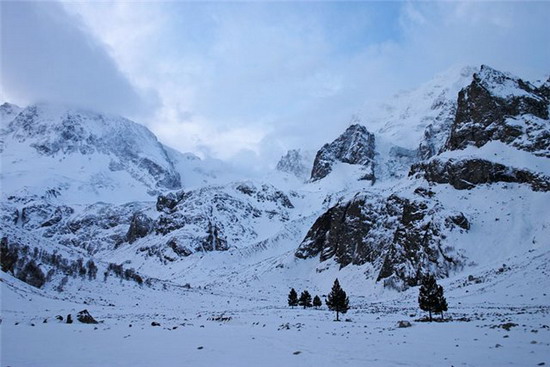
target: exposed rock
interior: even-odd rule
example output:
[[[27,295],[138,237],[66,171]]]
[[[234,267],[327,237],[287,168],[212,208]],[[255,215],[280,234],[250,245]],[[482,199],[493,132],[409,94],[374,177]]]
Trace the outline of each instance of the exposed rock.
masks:
[[[375,138],[373,134],[368,132],[364,126],[358,124],[354,124],[347,128],[346,131],[330,144],[325,144],[317,153],[315,158],[311,175],[311,180],[316,181],[325,177],[332,171],[334,163],[339,162],[363,166],[365,173],[361,179],[375,182],[374,169],[375,143]]]
[[[77,314],[77,320],[82,323],[91,324],[98,324],[98,322],[93,318],[89,312],[86,309],[81,311]]]
[[[463,213],[459,213],[459,214],[451,216],[450,216],[446,219],[461,228],[465,230],[469,230],[470,228],[470,224],[466,217],[465,217]]]
[[[532,152],[537,155],[550,157],[550,145],[549,102],[544,87],[537,89],[529,83],[505,73],[500,72],[483,65],[479,73],[474,74],[473,81],[469,86],[459,92],[456,116],[445,149],[450,150],[462,149],[471,144],[480,147],[492,140],[498,140],[520,149]]]
[[[443,184],[450,184],[455,188],[460,190],[469,189],[481,184],[489,184],[498,182],[521,183],[529,184],[534,191],[550,191],[550,177],[546,176],[526,170],[517,169],[500,164],[481,159],[446,159],[435,158],[427,162],[415,164],[411,168],[409,176],[423,177],[428,181]]]
[[[157,199],[156,208],[159,211],[167,212],[168,213],[172,211],[178,203],[182,199],[183,193],[170,193],[166,195],[159,195]]]
[[[268,201],[277,203],[286,208],[290,209],[294,208],[294,206],[287,195],[281,191],[274,188],[273,186],[265,184],[260,186],[259,188],[252,184],[243,183],[236,186],[236,189],[246,195],[250,196],[254,198],[259,202],[264,202]]]
[[[397,327],[400,328],[407,328],[412,326],[412,325],[409,321],[405,320],[400,320],[399,322],[398,320]]]
[[[297,258],[308,258],[320,255],[320,262],[332,258],[342,267],[352,264],[357,265],[371,263],[378,272],[377,281],[383,280],[386,286],[401,289],[418,284],[423,274],[429,272],[435,272],[441,275],[447,275],[449,270],[461,266],[462,258],[458,255],[451,255],[452,249],[443,245],[445,229],[457,226],[453,221],[447,221],[439,204],[428,200],[417,200],[413,201],[393,195],[387,198],[364,195],[359,196],[348,202],[339,204],[331,208],[317,219],[295,253]]]
[[[133,215],[130,223],[130,227],[127,234],[126,233],[126,238],[129,243],[132,243],[139,238],[143,238],[151,231],[153,224],[153,220],[146,215],[138,212]]]
[[[203,242],[201,247],[203,251],[223,251],[228,250],[227,242],[224,238],[220,236],[218,226],[210,221],[208,225],[208,229],[207,232],[208,236]]]
[[[550,100],[550,77],[536,89],[538,94],[543,96],[547,99]]]
[[[68,324],[72,324],[73,322],[73,320],[71,314],[68,314],[66,319],[66,323]]]
[[[167,246],[173,250],[177,255],[182,257],[186,257],[192,254],[194,252],[185,246],[181,245],[177,243],[176,239],[172,239],[168,241]]]
[[[69,216],[74,213],[74,209],[70,207],[66,206],[60,206],[55,209],[55,210],[52,216],[47,220],[41,224],[41,227],[49,227],[54,225],[58,223],[64,218]]]

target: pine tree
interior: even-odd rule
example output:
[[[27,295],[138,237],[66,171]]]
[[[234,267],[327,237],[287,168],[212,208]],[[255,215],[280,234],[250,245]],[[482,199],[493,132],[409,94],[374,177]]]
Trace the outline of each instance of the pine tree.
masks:
[[[307,290],[306,290],[301,293],[301,294],[298,302],[300,306],[303,306],[304,308],[313,306],[312,305],[312,298],[310,294]]]
[[[433,275],[429,275],[424,278],[422,285],[419,290],[419,298],[418,296],[419,307],[424,311],[429,312],[429,317],[430,321],[433,321],[432,316],[432,312],[437,313],[441,313],[443,319],[443,311],[447,311],[448,307],[446,300],[443,294],[444,292],[443,287],[437,284],[435,277]]]
[[[313,306],[317,308],[321,306],[322,306],[322,304],[321,300],[318,295],[316,295],[313,300]]]
[[[294,288],[292,288],[288,296],[288,305],[292,307],[297,306],[298,304],[298,298],[297,293]]]
[[[326,303],[329,309],[336,312],[336,321],[339,321],[339,312],[344,314],[348,311],[349,307],[349,299],[344,290],[340,286],[338,279],[336,279],[334,283],[331,291],[327,297]]]
[[[443,287],[440,285],[438,285],[438,300],[436,310],[437,313],[438,311],[441,315],[441,319],[443,320],[443,312],[446,312],[448,309],[448,305],[446,299],[443,294]]]

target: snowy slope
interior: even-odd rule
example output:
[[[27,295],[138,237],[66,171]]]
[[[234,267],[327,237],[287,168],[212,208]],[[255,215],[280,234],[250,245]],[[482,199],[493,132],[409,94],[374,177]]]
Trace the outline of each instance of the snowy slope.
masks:
[[[30,106],[16,113],[2,115],[2,130],[0,134],[3,142],[2,151],[2,190],[4,195],[18,194],[22,195],[31,194],[44,195],[47,191],[54,192],[56,196],[63,196],[65,202],[93,202],[97,201],[118,202],[153,199],[162,190],[180,188],[180,177],[163,147],[152,133],[144,127],[121,117],[110,116],[93,112],[44,104]]]
[[[419,148],[423,159],[438,153],[445,142],[456,111],[456,101],[458,92],[470,83],[473,75],[479,69],[469,66],[467,67],[455,67],[438,75],[432,80],[411,91],[405,91],[396,95],[388,102],[365,111],[361,115],[361,120],[368,122],[367,127],[371,130],[390,141],[395,145],[412,150]]]

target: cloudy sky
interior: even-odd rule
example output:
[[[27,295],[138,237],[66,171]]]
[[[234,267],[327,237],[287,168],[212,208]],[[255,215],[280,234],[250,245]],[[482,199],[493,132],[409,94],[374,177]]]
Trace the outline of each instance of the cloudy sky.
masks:
[[[23,105],[38,101],[69,103],[126,116],[149,127],[163,143],[183,151],[237,161],[274,163],[286,149],[298,147],[315,148],[332,139],[345,128],[354,113],[368,102],[384,99],[400,90],[412,88],[453,66],[487,64],[529,79],[539,78],[550,72],[550,29],[548,25],[550,2],[196,2],[1,2],[1,99]]]

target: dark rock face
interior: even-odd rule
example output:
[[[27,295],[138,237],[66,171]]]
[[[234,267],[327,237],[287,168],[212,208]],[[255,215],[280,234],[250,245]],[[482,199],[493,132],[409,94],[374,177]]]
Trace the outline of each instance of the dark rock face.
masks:
[[[364,166],[365,175],[360,179],[374,181],[375,179],[374,172],[375,138],[373,134],[368,132],[364,126],[356,124],[347,128],[346,131],[330,144],[326,144],[318,151],[314,161],[313,168],[311,174],[311,180],[316,181],[326,177],[332,170],[335,162],[341,162],[356,165]]]
[[[547,99],[550,100],[550,76],[544,83],[537,88],[537,90],[538,94],[543,96]]]
[[[497,140],[537,155],[550,157],[550,152],[548,148],[550,144],[549,111],[549,101],[545,85],[537,88],[530,84],[512,76],[495,70],[483,65],[479,73],[474,74],[472,83],[459,93],[455,120],[451,130],[450,136],[443,150],[453,150],[462,149],[469,145],[480,147],[492,140]]]
[[[203,242],[201,247],[203,251],[225,251],[229,249],[226,239],[220,236],[219,230],[217,225],[209,221],[207,233],[208,235]]]
[[[77,314],[77,320],[82,323],[91,324],[98,324],[98,320],[97,322],[86,309],[81,311]]]
[[[370,263],[378,270],[377,281],[383,280],[385,285],[398,289],[417,285],[425,273],[432,272],[446,276],[451,269],[462,265],[462,257],[451,255],[452,249],[446,249],[444,245],[444,230],[463,229],[466,224],[457,225],[454,221],[447,218],[439,204],[427,199],[411,200],[393,195],[387,198],[363,196],[357,197],[349,202],[334,206],[318,218],[295,253],[297,258],[308,258],[320,255],[320,262],[332,258],[342,267],[352,264],[359,265]],[[453,217],[465,217],[460,213],[454,213]]]
[[[176,240],[172,239],[168,241],[167,246],[173,250],[175,254],[181,257],[186,257],[192,254],[194,252],[185,246],[178,244]]]
[[[178,192],[180,193],[170,193],[166,195],[159,195],[157,199],[156,207],[158,211],[163,211],[168,213],[171,212],[182,198],[183,194],[183,192]]]
[[[127,234],[126,233],[126,238],[129,243],[133,243],[136,239],[145,237],[151,230],[153,224],[153,220],[144,214],[142,213],[135,213],[132,217],[130,224],[130,227]]]
[[[522,170],[513,168],[500,164],[481,159],[465,159],[459,160],[451,159],[445,160],[436,158],[424,163],[419,163],[412,166],[409,176],[413,176],[422,177],[431,182],[443,184],[450,184],[455,188],[460,190],[469,189],[481,184],[489,184],[498,182],[521,183],[529,184],[534,191],[550,191],[550,177],[549,177],[526,170]]]

